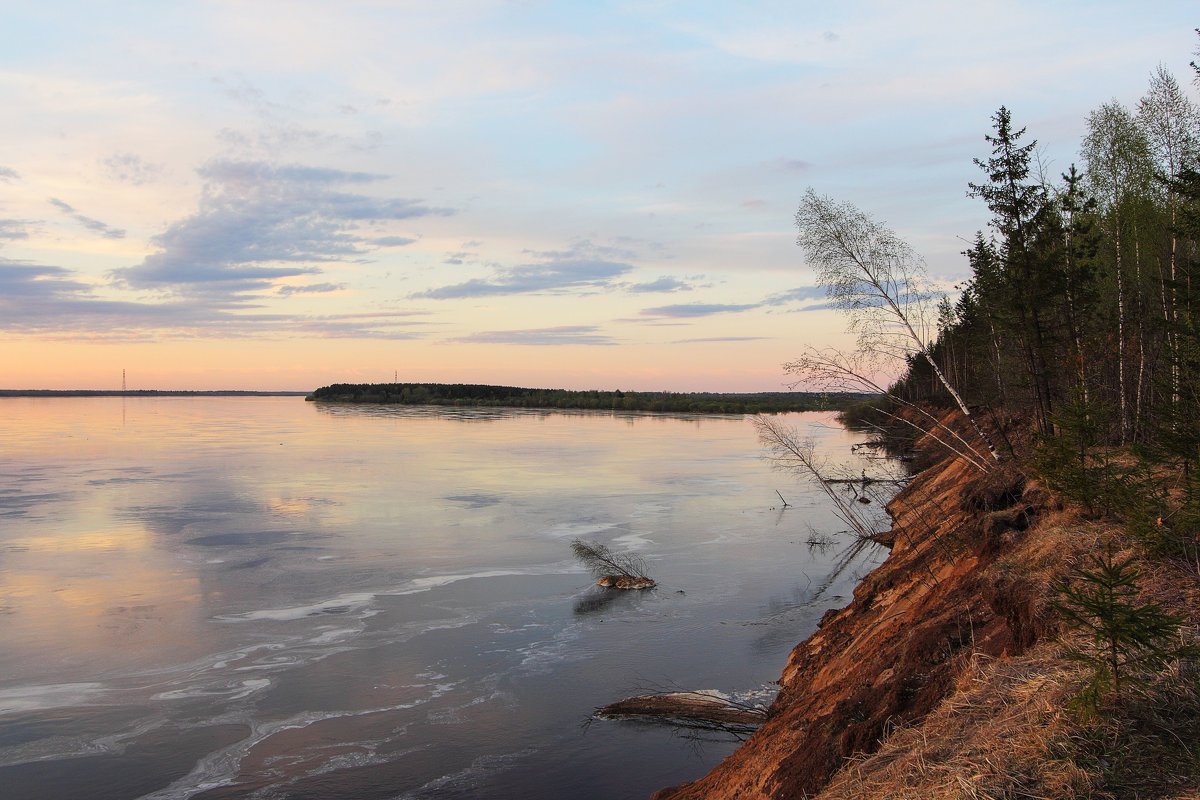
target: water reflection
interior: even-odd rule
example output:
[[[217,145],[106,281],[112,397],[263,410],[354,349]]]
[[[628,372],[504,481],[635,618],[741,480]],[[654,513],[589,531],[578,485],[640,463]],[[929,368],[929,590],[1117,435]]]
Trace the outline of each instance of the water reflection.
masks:
[[[725,751],[707,745],[699,759],[659,732],[612,725],[578,736],[577,720],[647,677],[738,691],[770,684],[794,640],[875,556],[812,552],[797,544],[803,522],[825,532],[838,527],[818,495],[773,471],[760,457],[753,430],[742,417],[325,406],[291,398],[53,399],[0,401],[0,517],[0,781],[8,797],[241,797],[256,789],[284,797],[357,797],[384,785],[391,795],[518,793],[530,797],[639,795],[694,776]],[[661,588],[655,592],[600,591],[569,555],[574,536],[645,555]],[[853,466],[853,435],[832,428],[814,431],[832,457]],[[808,573],[820,591],[793,595],[797,573]],[[787,613],[802,600],[813,619]],[[778,488],[795,507],[779,512]]]

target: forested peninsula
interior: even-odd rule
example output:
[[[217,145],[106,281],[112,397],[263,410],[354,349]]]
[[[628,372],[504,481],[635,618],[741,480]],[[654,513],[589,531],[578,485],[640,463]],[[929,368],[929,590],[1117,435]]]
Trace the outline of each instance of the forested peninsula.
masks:
[[[869,393],[840,391],[818,392],[692,393],[546,389],[470,384],[392,383],[388,384],[335,384],[316,389],[305,400],[322,402],[473,407],[506,407],[536,409],[566,409],[678,413],[745,414],[841,410],[871,397]]]
[[[976,798],[1200,798],[1200,112],[1168,70],[1160,65],[1135,108],[1110,100],[1089,115],[1077,162],[1050,173],[1037,158],[1036,142],[1003,106],[981,140],[978,178],[964,188],[990,212],[990,227],[975,234],[963,256],[970,276],[952,291],[928,278],[919,255],[892,230],[853,206],[808,191],[795,217],[805,258],[860,337],[857,351],[806,348],[786,369],[796,380],[833,391],[877,391],[877,398],[845,415],[915,455],[920,471],[888,502],[892,530],[869,538],[892,548],[883,564],[862,580],[847,608],[825,614],[814,633],[792,651],[763,724],[737,751],[700,780],[659,792],[658,800]],[[821,479],[800,434],[764,417],[757,426],[774,459],[809,479]],[[854,503],[842,503],[839,513],[854,531]]]

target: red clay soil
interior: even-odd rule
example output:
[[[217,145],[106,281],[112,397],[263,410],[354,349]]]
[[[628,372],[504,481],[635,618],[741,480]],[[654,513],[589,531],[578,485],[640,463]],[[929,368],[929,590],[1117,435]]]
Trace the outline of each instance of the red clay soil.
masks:
[[[985,578],[984,571],[1050,502],[1048,494],[1003,466],[985,476],[960,460],[946,458],[920,473],[888,506],[893,518],[894,547],[887,560],[860,583],[848,607],[827,613],[816,632],[793,650],[780,680],[781,690],[760,730],[701,780],[657,792],[654,800],[800,798],[818,793],[849,755],[873,752],[891,725],[916,721],[934,709],[953,687],[962,651],[997,655],[1020,652],[1036,640],[1019,578]]]

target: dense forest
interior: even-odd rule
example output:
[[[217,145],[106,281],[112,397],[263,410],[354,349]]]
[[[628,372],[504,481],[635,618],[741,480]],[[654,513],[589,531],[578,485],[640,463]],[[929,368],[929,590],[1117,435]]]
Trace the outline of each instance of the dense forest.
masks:
[[[928,279],[918,256],[895,234],[854,207],[808,193],[798,213],[799,242],[835,303],[847,312],[860,337],[853,354],[810,349],[787,369],[808,386],[878,392],[886,400],[861,404],[845,416],[854,423],[883,424],[898,408],[957,407],[972,424],[973,436],[945,436],[947,444],[984,471],[1007,458],[1029,463],[1049,484],[1099,511],[1146,528],[1156,548],[1199,560],[1196,531],[1200,524],[1200,187],[1200,112],[1171,73],[1160,65],[1134,108],[1111,100],[1089,113],[1078,160],[1056,176],[1047,174],[1038,158],[1037,141],[1003,106],[993,116],[977,178],[966,189],[991,212],[989,229],[976,232],[964,256],[971,276],[952,290]]]
[[[1172,75],[1161,65],[1153,74],[1146,92],[1133,109],[1113,100],[1089,113],[1078,161],[1053,180],[1040,169],[1035,141],[1003,106],[994,114],[987,158],[976,159],[981,175],[969,190],[992,214],[990,230],[977,232],[965,257],[972,273],[953,299],[944,296],[937,304],[936,333],[927,358],[909,356],[908,371],[889,391],[902,399],[950,402],[955,389],[968,407],[985,408],[999,420],[1020,420],[1033,430],[1033,439],[1010,435],[1007,422],[997,424],[995,447],[1007,456],[1034,455],[1038,471],[1051,483],[1095,509],[1118,514],[1141,526],[1153,519],[1153,545],[1195,558],[1200,499],[1200,225],[1200,114]],[[1018,452],[1027,440],[1035,452]]]
[[[392,383],[388,384],[334,384],[317,389],[305,398],[312,401],[425,405],[658,412],[744,414],[802,411],[839,410],[866,399],[867,395],[860,392],[774,392],[737,394],[729,393],[692,393],[543,389],[467,384]]]

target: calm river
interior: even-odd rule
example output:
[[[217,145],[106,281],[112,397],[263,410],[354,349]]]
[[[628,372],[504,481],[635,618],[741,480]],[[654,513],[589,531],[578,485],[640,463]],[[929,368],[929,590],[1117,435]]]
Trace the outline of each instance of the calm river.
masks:
[[[293,398],[0,399],[0,795],[7,800],[173,798],[635,798],[703,773],[735,745],[690,739],[656,725],[588,720],[593,708],[646,688],[714,689],[748,700],[768,701],[790,648],[813,630],[823,611],[846,603],[856,580],[884,555],[871,548],[846,558],[851,540],[819,494],[764,462],[749,418],[324,406]],[[577,536],[643,555],[660,587],[650,592],[601,591],[571,558],[569,543]],[[792,415],[832,459],[859,471],[849,446],[863,437],[837,429],[830,415]],[[781,510],[777,488],[793,507]]]

